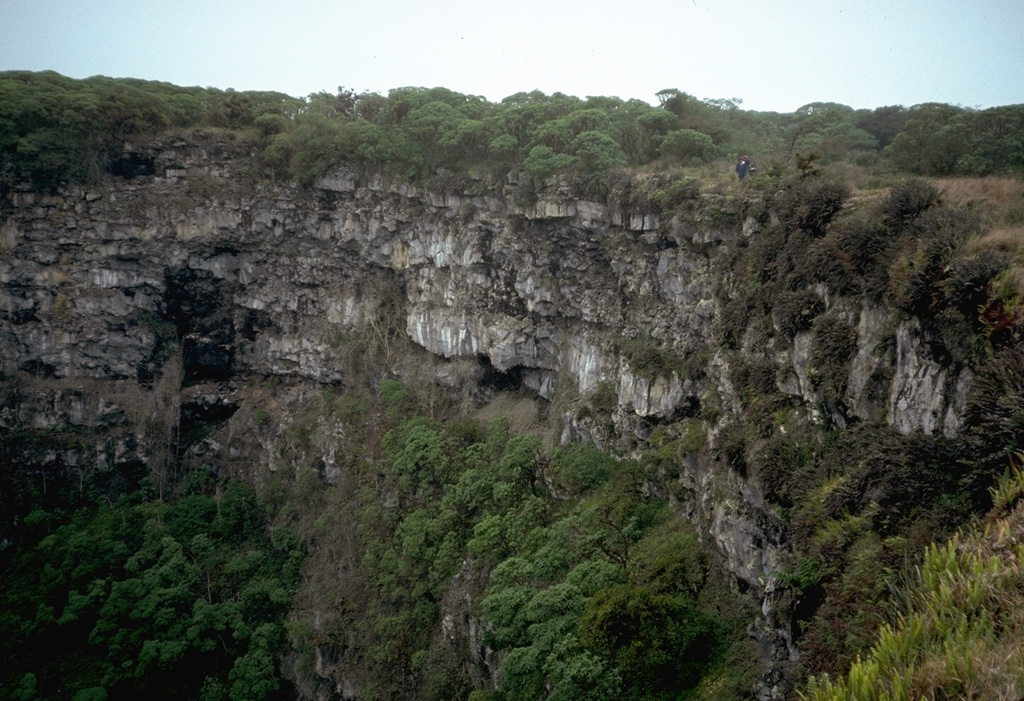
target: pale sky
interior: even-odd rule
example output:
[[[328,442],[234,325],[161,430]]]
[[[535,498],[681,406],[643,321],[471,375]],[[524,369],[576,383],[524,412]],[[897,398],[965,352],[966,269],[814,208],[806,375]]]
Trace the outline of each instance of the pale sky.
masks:
[[[0,0],[0,69],[53,70],[76,79],[99,75],[167,81],[176,85],[278,91],[297,96],[340,87],[384,93],[399,86],[442,87],[496,101],[520,91],[638,98],[656,104],[659,89],[676,88],[700,98],[741,98],[745,109],[791,112],[810,102],[837,102],[859,108],[939,102],[979,108],[1024,103],[1024,0],[587,0],[433,0]]]

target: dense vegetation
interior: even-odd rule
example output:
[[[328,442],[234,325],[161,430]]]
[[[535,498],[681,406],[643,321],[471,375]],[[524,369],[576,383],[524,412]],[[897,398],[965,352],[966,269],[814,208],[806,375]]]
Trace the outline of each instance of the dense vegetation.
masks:
[[[137,490],[113,497],[52,476],[46,492],[23,481],[7,454],[3,467],[18,539],[2,551],[4,659],[0,698],[133,698],[260,699],[290,698],[309,680],[318,649],[357,655],[367,673],[360,690],[365,698],[523,699],[708,698],[708,688],[742,697],[758,670],[744,632],[749,616],[692,532],[669,508],[667,494],[649,493],[656,463],[617,459],[589,445],[545,450],[537,437],[514,433],[506,420],[439,423],[420,414],[421,406],[402,383],[385,379],[374,394],[328,390],[313,411],[351,417],[351,427],[379,445],[379,455],[339,454],[347,465],[345,484],[328,487],[321,472],[306,466],[265,486],[258,495],[237,480],[215,480],[207,469],[190,471],[161,499],[143,470]],[[466,658],[466,641],[437,638],[441,616],[470,615],[462,603],[444,600],[460,580],[479,598],[478,614],[487,624],[478,643],[503,656],[498,692]],[[66,445],[86,460],[91,449],[59,428],[46,436],[47,446]],[[328,597],[317,617],[333,619],[325,626],[303,616],[295,601]],[[351,587],[335,578],[339,560],[358,563],[362,586]],[[336,541],[351,517],[358,539],[342,554]],[[298,421],[289,440],[306,441],[315,429]],[[287,681],[280,661],[288,653],[299,657]]]
[[[397,88],[384,95],[345,90],[296,98],[273,92],[241,92],[181,87],[150,81],[96,77],[76,81],[54,73],[9,72],[0,74],[0,180],[9,184],[17,173],[26,174],[40,187],[50,188],[65,180],[84,181],[108,171],[131,171],[122,157],[125,142],[175,128],[208,127],[246,131],[257,141],[268,176],[290,177],[306,186],[341,162],[391,171],[417,180],[484,167],[523,169],[537,181],[564,171],[583,177],[622,167],[688,165],[749,153],[762,160],[788,161],[797,155],[814,153],[825,163],[844,160],[873,165],[883,162],[900,171],[928,175],[1018,173],[1024,170],[1024,105],[975,110],[937,103],[856,110],[836,103],[811,103],[790,114],[746,111],[734,100],[701,100],[673,88],[657,93],[658,105],[609,97],[579,98],[562,94],[518,93],[496,103],[441,88]]]
[[[742,691],[745,671],[724,664],[742,643],[742,625],[728,589],[712,575],[709,561],[688,526],[672,518],[666,499],[642,493],[650,471],[635,461],[618,461],[591,446],[577,446],[546,454],[536,438],[512,435],[502,420],[487,427],[460,425],[445,428],[419,419],[404,421],[385,435],[385,490],[398,504],[372,503],[361,517],[368,545],[364,564],[379,598],[373,619],[380,641],[372,652],[374,668],[390,671],[373,696],[399,699],[410,684],[432,698],[464,698],[474,685],[454,651],[431,643],[442,598],[454,577],[485,581],[479,612],[489,625],[483,641],[503,657],[501,693],[475,692],[473,699],[675,698],[703,683]]]
[[[0,697],[12,699],[190,698],[247,700],[295,697],[280,675],[279,660],[286,646],[285,622],[304,557],[295,535],[285,527],[268,529],[267,507],[249,487],[235,480],[222,485],[215,495],[213,481],[193,472],[175,501],[162,501],[143,483],[139,490],[104,499],[94,492],[68,493],[51,483],[49,495],[23,486],[17,506],[6,492],[8,510],[34,506],[23,517],[18,540],[4,548],[0,652],[5,662]]]
[[[0,78],[0,184],[9,185],[15,177],[26,175],[40,188],[52,188],[65,181],[83,182],[93,180],[107,172],[122,173],[126,164],[120,159],[126,140],[158,134],[168,129],[198,126],[233,128],[251,127],[255,119],[266,110],[284,111],[289,106],[294,113],[302,102],[278,93],[242,93],[196,88],[183,88],[160,82],[94,77],[81,81],[69,79],[52,72],[5,72]]]
[[[881,629],[878,639],[864,659],[858,659],[846,676],[835,680],[826,675],[812,679],[804,699],[819,701],[890,700],[916,698],[961,698],[1014,699],[1024,694],[1024,656],[1019,642],[1024,634],[1024,544],[1024,474],[1018,468],[993,489],[994,505],[983,526],[975,526],[956,533],[948,542],[929,546],[921,565],[899,590],[899,616]]]

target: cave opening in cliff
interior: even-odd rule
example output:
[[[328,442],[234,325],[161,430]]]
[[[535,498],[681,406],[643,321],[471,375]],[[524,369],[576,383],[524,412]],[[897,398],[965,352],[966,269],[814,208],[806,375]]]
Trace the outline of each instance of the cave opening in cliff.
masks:
[[[153,158],[144,154],[132,152],[126,152],[119,157],[112,160],[110,166],[111,173],[126,180],[130,180],[138,176],[151,176],[155,174],[156,170],[155,162]]]
[[[478,387],[487,392],[509,392],[518,390],[523,387],[522,368],[518,366],[502,371],[494,367],[486,355],[478,355],[478,361],[482,369],[482,373],[478,382]]]

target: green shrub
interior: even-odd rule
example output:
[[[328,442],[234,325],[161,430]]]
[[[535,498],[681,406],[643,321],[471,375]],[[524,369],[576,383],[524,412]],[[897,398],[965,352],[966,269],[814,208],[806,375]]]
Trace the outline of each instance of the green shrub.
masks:
[[[842,218],[834,222],[825,236],[812,242],[806,256],[808,267],[815,272],[817,279],[825,283],[834,294],[851,295],[867,292],[874,299],[880,298],[888,282],[888,268],[892,261],[892,252],[897,244],[897,237],[874,216],[861,215]]]
[[[704,133],[691,129],[683,129],[668,132],[661,141],[660,151],[662,155],[678,159],[684,164],[701,163],[713,157],[715,150],[715,145],[712,137]]]
[[[666,471],[670,477],[678,476],[683,458],[699,450],[703,447],[707,440],[707,431],[702,421],[695,419],[686,419],[680,423],[660,426],[656,427],[649,437],[650,445],[654,449],[653,462]]]
[[[972,317],[976,315],[977,311],[990,299],[990,283],[1007,267],[1010,255],[999,251],[984,251],[976,255],[959,258],[949,266],[945,273],[940,292],[942,303]]]
[[[571,143],[571,150],[578,163],[579,170],[584,175],[604,172],[610,169],[623,167],[627,164],[626,159],[621,149],[614,139],[606,133],[599,131],[584,131],[576,136]]]
[[[580,641],[582,645],[612,660],[632,698],[649,698],[694,687],[699,680],[713,653],[715,645],[715,628],[712,622],[700,612],[690,597],[676,593],[663,593],[632,585],[621,585],[600,591],[591,599],[580,621]]]
[[[946,306],[941,294],[952,265],[961,258],[963,247],[970,235],[978,231],[980,223],[976,215],[968,211],[933,208],[917,217],[904,236],[902,253],[897,257],[890,268],[888,294],[896,304],[906,311],[926,319],[929,312]]]
[[[653,211],[660,212],[670,212],[685,204],[692,203],[699,199],[701,187],[700,182],[694,178],[685,177],[673,181],[664,187],[655,191],[651,201]]]
[[[756,475],[763,495],[769,501],[784,507],[791,507],[808,486],[807,479],[807,470],[813,463],[813,451],[790,436],[775,432],[757,447],[751,460],[752,470]]]
[[[408,393],[405,384],[397,380],[391,379],[385,379],[380,382],[378,391],[381,402],[388,408],[396,408],[406,397]]]
[[[931,208],[916,218],[904,235],[903,249],[890,267],[887,293],[896,305],[919,318],[933,345],[952,363],[973,363],[984,356],[988,349],[988,329],[983,315],[995,294],[992,285],[1006,265],[1008,258],[1000,252],[990,251],[967,257],[965,250],[968,239],[979,231],[980,222],[977,216],[969,211]]]
[[[533,147],[524,162],[524,169],[531,178],[539,183],[557,173],[567,171],[579,163],[580,159],[569,154],[556,152],[548,146],[540,145]]]
[[[856,328],[841,318],[835,315],[820,317],[813,323],[813,335],[808,360],[814,384],[823,390],[826,398],[837,402],[845,393],[850,361],[855,353],[858,336]]]
[[[749,437],[747,427],[741,422],[734,422],[722,427],[715,439],[716,456],[730,467],[745,477],[748,469],[747,455]]]
[[[920,434],[902,435],[889,426],[861,422],[838,433],[829,447],[820,454],[817,468],[824,477],[836,479],[835,485],[822,498],[822,519],[839,518],[846,514],[861,514],[873,510],[874,518],[887,529],[896,529],[899,524],[930,512],[935,526],[959,523],[975,510],[985,508],[986,483],[979,494],[968,489],[976,474],[976,467],[963,460],[963,445],[950,439]],[[945,497],[962,491],[969,496],[967,501],[957,505]]]
[[[584,403],[579,412],[579,416],[594,416],[600,418],[608,418],[618,406],[618,396],[614,384],[610,382],[600,382],[588,392],[584,399]]]
[[[799,180],[777,193],[776,198],[780,219],[789,229],[805,231],[814,236],[823,236],[826,232],[829,224],[850,196],[850,187],[844,182],[818,178],[808,178]]]
[[[593,489],[606,481],[616,468],[617,462],[612,456],[590,444],[578,444],[561,451],[555,456],[552,469],[559,482],[577,494]]]
[[[875,645],[844,674],[834,679],[827,676],[812,677],[800,698],[806,701],[831,701],[864,699],[927,698],[1016,698],[1024,684],[1024,657],[1020,643],[1024,634],[1022,561],[1024,554],[1020,546],[1022,515],[1020,506],[996,515],[983,526],[960,531],[946,543],[928,545],[923,562],[900,593],[903,606],[898,619],[879,628]],[[1017,471],[997,491],[1003,498],[1018,501],[1024,477]],[[873,552],[866,565],[877,569],[877,555]]]
[[[776,296],[772,310],[772,317],[775,325],[784,338],[791,340],[796,333],[808,330],[818,315],[825,311],[824,301],[815,292],[808,290],[784,291]]]
[[[894,234],[898,234],[906,230],[920,214],[940,203],[940,194],[934,185],[929,181],[914,178],[904,181],[892,187],[881,208],[884,223]]]
[[[633,371],[649,376],[668,375],[675,373],[685,376],[685,370],[689,365],[684,356],[662,342],[644,337],[616,339],[615,349],[627,362]]]
[[[987,362],[978,369],[968,395],[964,413],[965,435],[972,459],[977,461],[979,476],[1001,474],[1013,454],[1024,448],[1024,350],[1019,346],[1010,346],[1000,350]]]
[[[834,252],[836,258],[854,279],[846,283],[841,272],[840,279],[830,281],[837,292],[854,293],[860,289],[874,299],[880,299],[888,283],[888,271],[898,239],[873,216],[845,218],[837,224],[823,242],[828,244]]]
[[[848,296],[859,294],[863,288],[863,283],[854,263],[846,252],[839,248],[834,233],[830,232],[825,237],[815,240],[810,246],[807,252],[807,259],[810,269],[814,271],[816,279],[824,283],[831,294]]]
[[[767,394],[775,391],[778,369],[774,361],[766,358],[752,358],[746,363],[739,363],[735,378],[739,386],[755,394]]]
[[[0,683],[10,691],[17,679],[25,693],[11,698],[105,698],[107,688],[118,698],[201,698],[201,691],[215,684],[235,698],[263,699],[283,685],[294,691],[282,678],[276,661],[286,648],[281,625],[292,601],[304,555],[295,538],[268,539],[267,518],[251,489],[237,482],[209,484],[209,494],[194,493],[178,500],[148,499],[140,492],[72,511],[51,512],[46,531],[32,534],[9,551],[2,595],[5,626],[21,632],[0,642],[5,665]],[[215,488],[224,490],[218,500],[211,495]],[[57,659],[52,654],[56,646],[63,650]]]
[[[744,295],[726,301],[719,316],[719,321],[723,347],[729,350],[737,350],[741,347],[744,336],[749,326],[751,319],[758,311],[756,301],[750,296]]]

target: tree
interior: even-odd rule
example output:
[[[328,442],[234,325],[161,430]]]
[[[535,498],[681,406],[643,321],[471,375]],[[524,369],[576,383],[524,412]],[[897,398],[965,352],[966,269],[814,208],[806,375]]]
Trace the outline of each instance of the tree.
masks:
[[[618,143],[609,135],[600,131],[583,131],[572,140],[571,151],[579,161],[580,171],[586,174],[591,174],[626,165],[626,160]]]
[[[524,169],[535,181],[542,181],[559,172],[567,171],[578,163],[580,159],[574,156],[564,153],[557,153],[548,146],[539,145],[533,147],[524,162]]]
[[[904,129],[907,118],[907,109],[900,105],[880,107],[870,111],[865,110],[857,113],[854,122],[857,127],[872,135],[876,140],[878,149],[881,150],[888,146],[895,139],[896,135]]]
[[[700,163],[705,161],[713,156],[715,149],[714,143],[710,136],[701,132],[691,129],[684,129],[667,132],[661,142],[661,155],[679,159],[683,164]]]
[[[957,165],[957,171],[964,174],[983,175],[1018,171],[1024,168],[1024,106],[1014,106],[996,107],[976,112],[970,112],[961,116],[968,125],[962,131],[969,140],[967,147]]]
[[[622,676],[623,687],[630,690],[635,698],[647,698],[695,687],[714,650],[714,627],[711,621],[698,611],[694,602],[683,595],[659,593],[633,585],[621,585],[598,592],[590,602],[580,622],[580,640],[585,648],[597,652],[611,661]]]
[[[908,112],[905,127],[884,150],[898,167],[911,172],[927,175],[947,175],[953,173],[968,144],[969,128],[964,116],[965,111],[961,108],[939,103],[927,103],[911,107]]]
[[[874,142],[869,135],[858,128],[852,122],[854,111],[848,106],[836,103],[810,103],[799,108],[794,114],[787,128],[790,154],[813,151],[832,160],[844,157],[851,141],[861,145],[873,146]]]
[[[434,101],[412,109],[404,121],[404,130],[417,145],[427,165],[435,166],[457,160],[458,148],[460,141],[460,128],[468,119],[450,104],[440,101]]]

